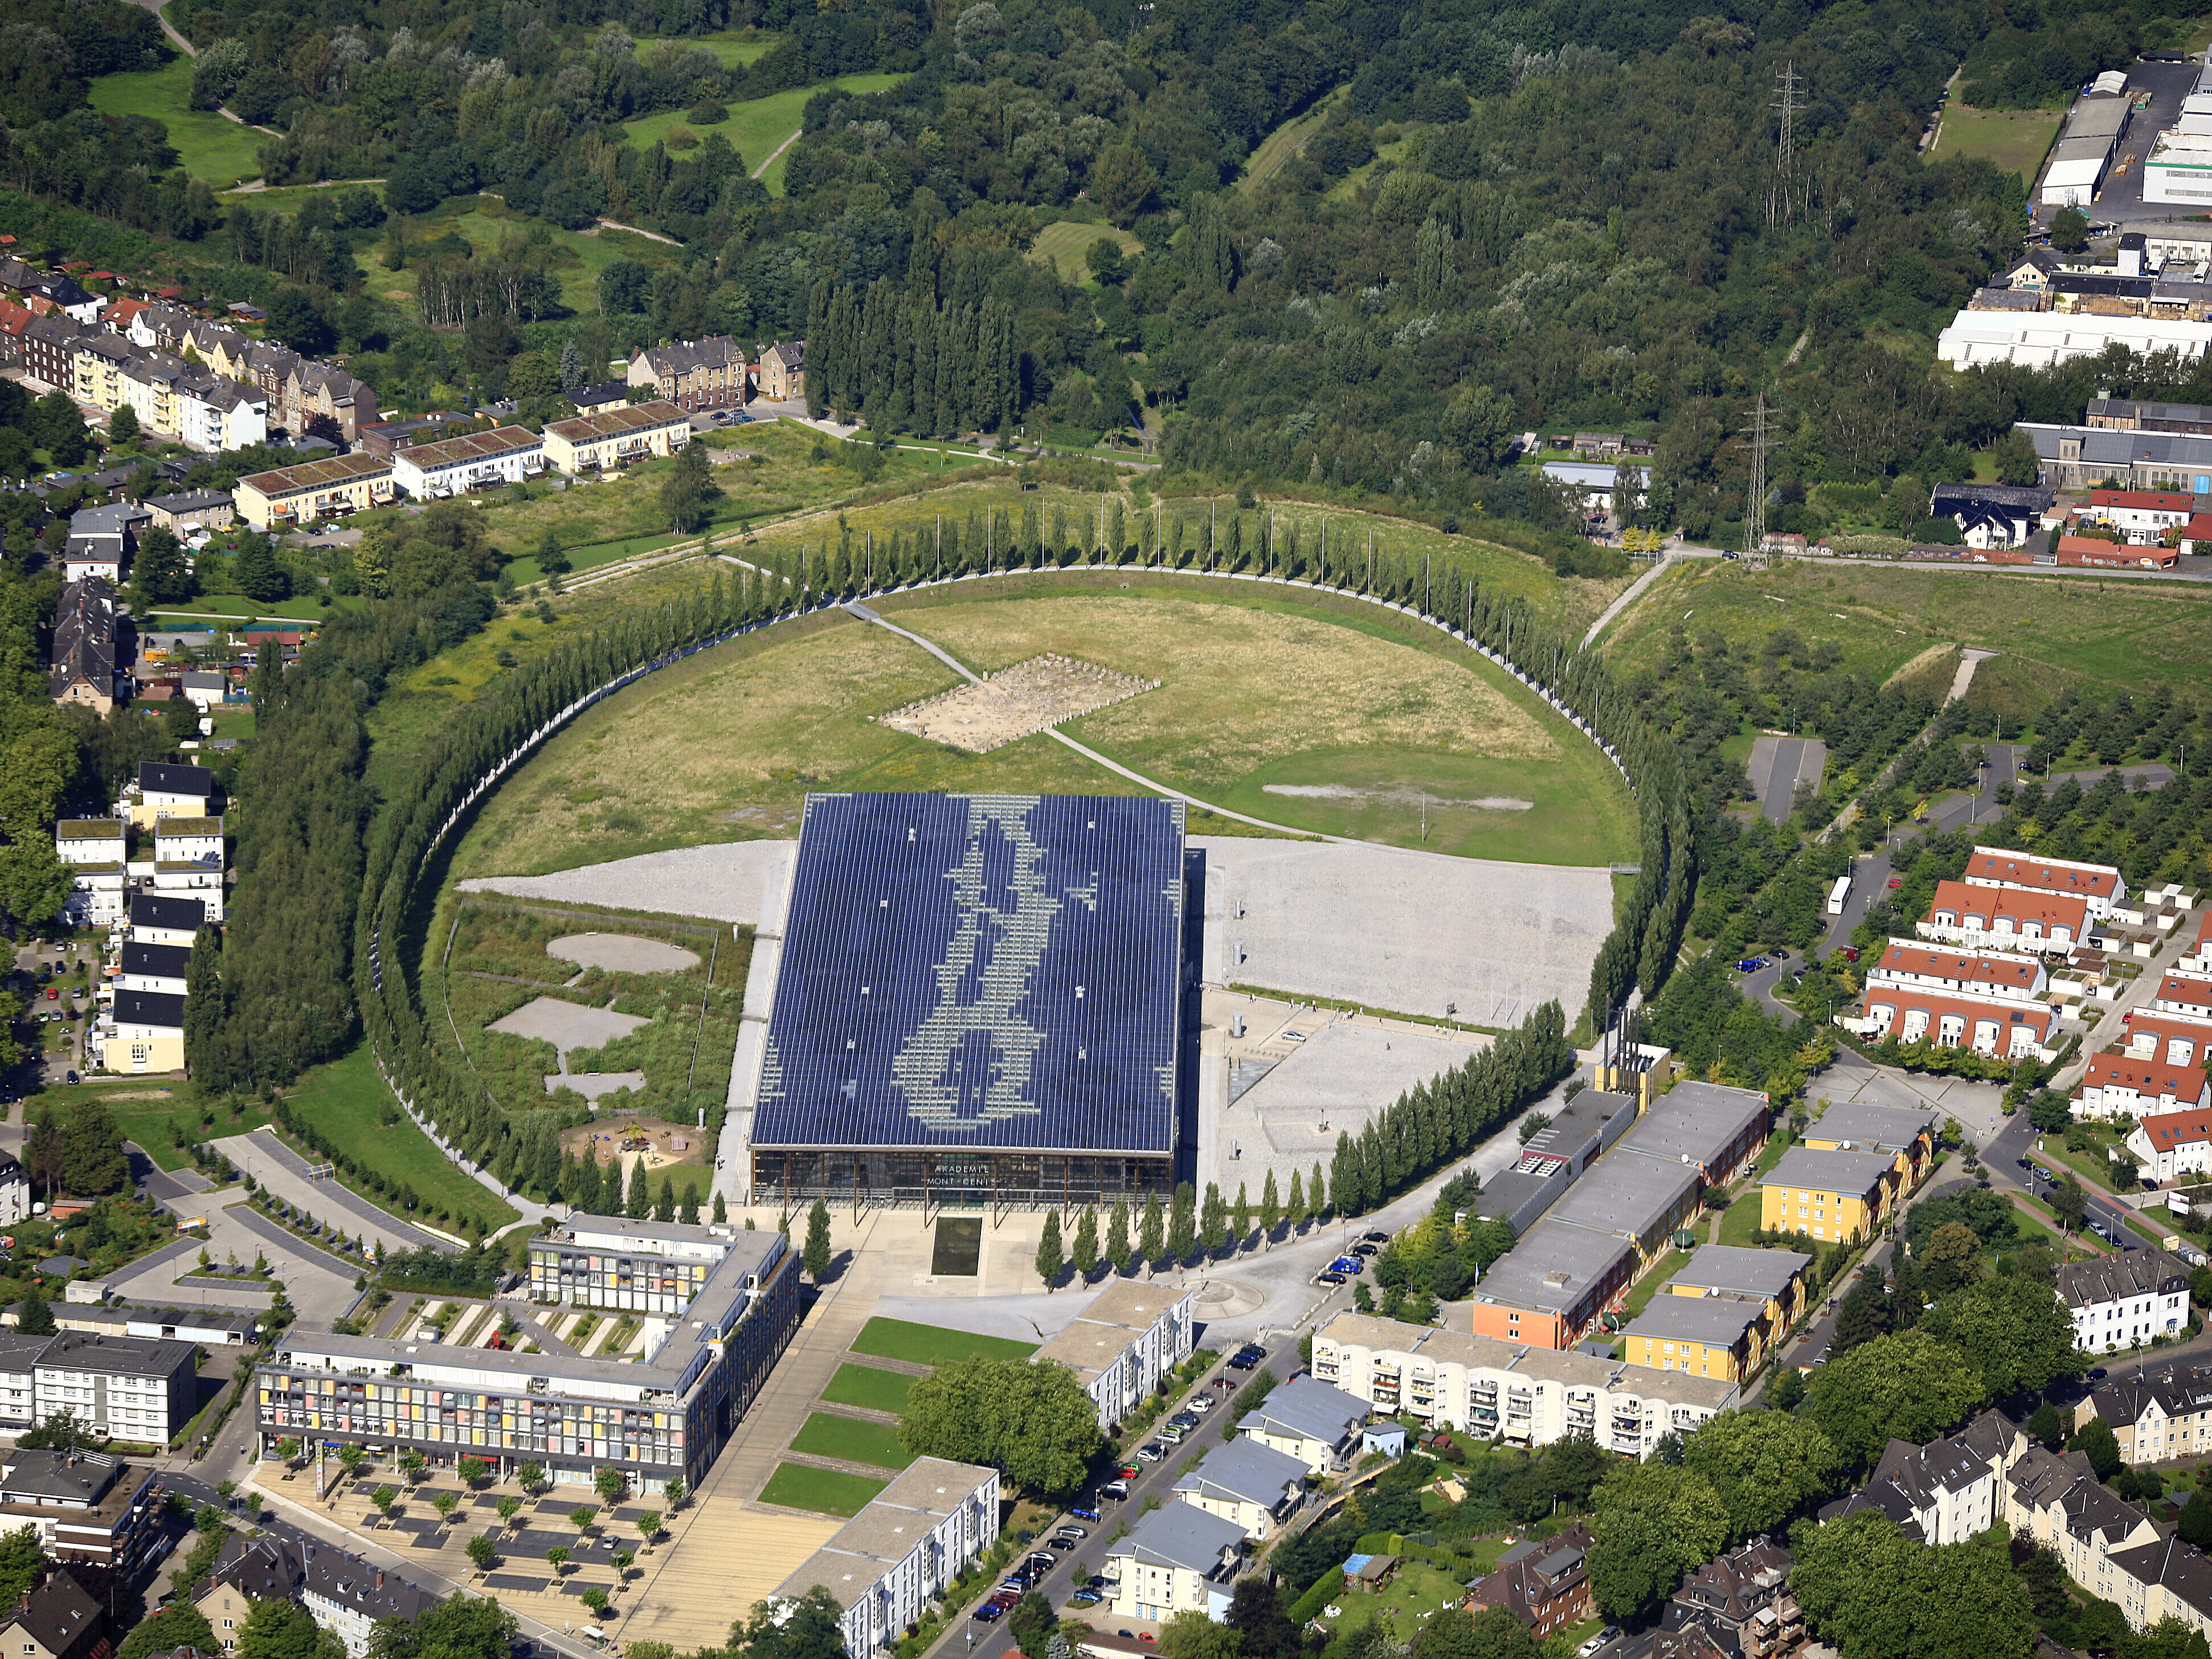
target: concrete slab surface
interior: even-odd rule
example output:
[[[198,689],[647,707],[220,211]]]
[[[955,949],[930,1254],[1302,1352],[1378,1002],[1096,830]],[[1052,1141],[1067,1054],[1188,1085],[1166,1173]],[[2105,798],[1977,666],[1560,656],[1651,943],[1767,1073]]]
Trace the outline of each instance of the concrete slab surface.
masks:
[[[458,884],[462,890],[498,892],[513,896],[695,916],[750,925],[760,921],[768,886],[781,880],[797,845],[794,841],[757,840],[674,849],[539,876],[501,876],[471,879]]]

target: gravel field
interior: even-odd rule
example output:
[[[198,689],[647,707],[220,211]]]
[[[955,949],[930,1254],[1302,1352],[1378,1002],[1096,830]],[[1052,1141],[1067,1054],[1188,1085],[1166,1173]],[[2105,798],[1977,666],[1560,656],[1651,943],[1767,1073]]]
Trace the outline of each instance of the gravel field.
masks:
[[[499,892],[514,896],[708,918],[732,923],[757,924],[763,904],[763,884],[772,873],[779,873],[796,848],[793,841],[746,841],[674,849],[541,876],[481,878],[459,883],[461,890]]]

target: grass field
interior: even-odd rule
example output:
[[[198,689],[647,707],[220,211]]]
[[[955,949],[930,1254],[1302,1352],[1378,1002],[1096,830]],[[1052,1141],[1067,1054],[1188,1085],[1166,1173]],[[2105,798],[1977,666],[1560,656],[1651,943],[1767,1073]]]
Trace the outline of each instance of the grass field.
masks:
[[[341,1058],[309,1072],[289,1097],[294,1111],[304,1114],[342,1150],[392,1179],[413,1186],[427,1214],[442,1210],[453,1218],[472,1214],[483,1220],[489,1233],[520,1219],[518,1212],[461,1171],[403,1113],[391,1124],[380,1121],[384,1107],[396,1104],[376,1071],[365,1042]]]
[[[188,106],[193,61],[180,55],[159,70],[98,76],[90,82],[89,100],[95,111],[112,115],[140,114],[161,120],[185,170],[220,190],[258,176],[258,149],[269,137],[215,112],[193,111]]]
[[[1622,855],[1634,840],[1627,796],[1595,751],[1539,714],[1528,696],[1471,653],[1424,648],[1341,600],[1342,616],[1291,601],[1274,589],[1123,574],[1109,594],[1061,577],[1045,598],[1030,578],[994,584],[1019,597],[982,599],[966,589],[879,604],[983,672],[1057,650],[1163,684],[1067,726],[1071,735],[1164,784],[1279,822],[1419,845],[1421,794],[1431,794],[1427,845],[1466,854],[1589,864]],[[555,738],[489,801],[455,860],[460,875],[544,872],[662,847],[787,832],[807,790],[826,788],[1133,793],[1136,787],[1040,733],[976,757],[878,725],[874,717],[951,688],[955,675],[917,645],[834,614],[726,647],[662,673],[590,711]],[[1285,778],[1352,792],[1337,799],[1266,793]],[[1534,802],[1526,811],[1474,805],[1499,797]]]
[[[665,111],[625,124],[625,143],[641,149],[657,141],[665,143],[680,130],[702,140],[708,132],[720,133],[744,160],[749,172],[758,173],[773,152],[800,130],[803,110],[808,100],[823,88],[819,84],[729,106],[729,120],[706,128],[690,125],[683,110]],[[843,76],[824,84],[853,93],[871,94],[894,87],[907,77],[893,74],[864,74]],[[771,194],[781,194],[784,158],[779,156],[762,179]]]
[[[861,1462],[895,1470],[903,1469],[913,1462],[913,1455],[901,1446],[896,1426],[856,1419],[833,1413],[812,1413],[791,1443],[792,1449],[816,1455]]]
[[[1936,146],[1925,155],[1929,161],[1958,158],[1986,158],[2002,169],[2018,173],[2025,183],[2032,183],[2055,138],[2065,112],[2062,109],[2031,110],[1984,110],[1974,108],[1954,99],[1943,114]]]
[[[1975,698],[2031,698],[2035,706],[2078,681],[2139,686],[2163,680],[2179,684],[2202,675],[2203,633],[2212,623],[2212,594],[2193,584],[2124,580],[2094,576],[1969,574],[1917,568],[1782,562],[1763,575],[1721,561],[1694,561],[1660,579],[1615,629],[1607,647],[1610,658],[1636,665],[1656,661],[1669,628],[1680,621],[1692,640],[1711,630],[1738,644],[1757,644],[1780,628],[1808,641],[1832,640],[1850,665],[1882,680],[1933,644],[1981,646],[2000,653],[1977,671]]]
[[[368,601],[356,597],[336,596],[325,605],[319,592],[274,601],[258,601],[239,593],[202,594],[188,601],[163,606],[155,612],[155,616],[194,618],[222,618],[255,621],[274,617],[313,623],[321,621],[337,611],[362,608]]]
[[[1289,119],[1270,133],[1253,153],[1235,187],[1241,192],[1251,193],[1277,172],[1325,125],[1328,106],[1338,94],[1333,93],[1304,114]]]
[[[1096,287],[1090,280],[1087,257],[1090,248],[1103,237],[1115,241],[1127,257],[1139,253],[1143,245],[1134,234],[1108,225],[1063,221],[1044,227],[1030,250],[1028,257],[1056,270],[1061,278]]]
[[[760,1494],[761,1502],[848,1518],[854,1515],[889,1484],[888,1480],[879,1480],[800,1464],[781,1463]]]
[[[1316,1622],[1332,1632],[1352,1632],[1379,1619],[1401,1640],[1409,1639],[1422,1629],[1422,1620],[1444,1607],[1457,1607],[1465,1594],[1457,1577],[1429,1562],[1410,1559],[1404,1560],[1389,1584],[1379,1591],[1348,1591],[1331,1601],[1341,1613],[1333,1620],[1324,1613]]]
[[[852,1345],[852,1352],[915,1363],[934,1365],[975,1356],[1013,1359],[1025,1358],[1034,1351],[1033,1345],[879,1316],[870,1319]]]
[[[417,246],[450,233],[459,235],[479,253],[495,252],[507,238],[542,232],[547,238],[549,267],[560,282],[562,303],[574,310],[587,313],[597,309],[596,282],[603,269],[624,258],[648,264],[662,264],[674,250],[645,237],[602,228],[591,232],[562,230],[509,210],[495,197],[480,195],[452,198],[415,221]],[[411,306],[416,295],[416,272],[412,264],[397,273],[385,269],[379,257],[380,244],[367,244],[356,257],[370,287],[388,299]],[[234,198],[259,204],[258,192],[252,197]]]
[[[915,1378],[908,1375],[857,1364],[842,1364],[823,1392],[823,1398],[832,1402],[893,1413],[904,1412]]]
[[[32,1120],[50,1106],[65,1117],[71,1106],[81,1100],[97,1099],[107,1105],[125,1139],[137,1144],[161,1169],[173,1170],[186,1166],[190,1160],[173,1139],[173,1124],[198,1136],[248,1133],[270,1121],[259,1102],[246,1102],[239,1115],[215,1111],[210,1123],[182,1089],[141,1077],[44,1088],[26,1103],[25,1121]]]

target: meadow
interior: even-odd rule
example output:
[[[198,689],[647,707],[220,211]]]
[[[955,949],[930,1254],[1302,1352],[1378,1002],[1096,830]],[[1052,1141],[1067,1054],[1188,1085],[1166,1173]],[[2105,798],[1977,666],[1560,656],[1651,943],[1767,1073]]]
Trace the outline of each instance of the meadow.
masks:
[[[1954,98],[1943,113],[1936,145],[1923,156],[1928,161],[1985,158],[2003,170],[2016,173],[2026,185],[2033,181],[2056,137],[2065,112],[2064,109],[1989,110],[1974,108]]]
[[[1625,855],[1634,837],[1626,794],[1594,750],[1547,717],[1519,687],[1468,652],[1399,632],[1388,615],[1342,600],[1333,610],[1255,585],[1100,572],[1000,578],[875,603],[982,672],[1056,651],[1162,684],[1066,726],[1073,737],[1165,785],[1292,826],[1364,835],[1468,854],[1588,864]],[[976,756],[879,725],[876,717],[956,685],[954,672],[915,644],[830,611],[741,640],[663,672],[584,714],[489,799],[455,858],[457,876],[546,872],[661,848],[787,832],[811,788],[1133,793],[1139,787],[1039,733]]]
[[[1139,253],[1142,245],[1133,234],[1104,224],[1062,220],[1042,228],[1028,252],[1028,257],[1054,270],[1063,280],[1079,283],[1096,289],[1089,276],[1087,256],[1091,246],[1102,238],[1114,240],[1126,257]]]
[[[682,134],[702,141],[709,132],[720,134],[742,157],[750,173],[761,179],[772,195],[781,194],[785,157],[775,153],[800,131],[805,105],[823,85],[817,85],[729,105],[729,120],[702,127],[690,122],[684,110],[665,111],[625,124],[625,142],[641,149],[659,141],[682,155],[689,147],[676,142]],[[895,74],[859,74],[842,77],[823,84],[853,93],[872,94],[899,84],[906,76]]]
[[[193,60],[180,55],[158,70],[97,76],[89,84],[91,106],[105,115],[146,115],[161,120],[185,170],[220,191],[258,176],[258,150],[269,136],[211,112],[193,111],[189,105]]]

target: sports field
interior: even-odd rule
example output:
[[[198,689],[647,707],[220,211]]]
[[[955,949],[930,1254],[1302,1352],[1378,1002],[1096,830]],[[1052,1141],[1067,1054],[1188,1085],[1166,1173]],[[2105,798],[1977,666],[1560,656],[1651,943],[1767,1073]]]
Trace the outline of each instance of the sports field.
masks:
[[[159,70],[99,76],[89,83],[91,106],[106,115],[147,115],[162,121],[185,170],[220,190],[258,176],[258,149],[270,137],[212,112],[194,111],[188,106],[193,61],[180,55]]]
[[[728,121],[707,126],[693,125],[682,110],[664,111],[625,125],[625,142],[638,148],[670,140],[678,129],[702,141],[709,132],[720,134],[744,161],[748,171],[757,174],[774,152],[800,131],[805,105],[823,87],[818,85],[730,105]],[[853,93],[872,94],[898,84],[906,76],[894,74],[863,74],[843,76],[825,84]],[[771,194],[781,194],[785,158],[778,156],[762,177]]]
[[[1633,847],[1633,809],[1603,759],[1499,672],[1465,651],[1419,641],[1373,607],[1298,603],[1270,587],[1127,573],[1000,580],[998,599],[958,591],[882,603],[883,611],[984,672],[1054,651],[1161,684],[1065,727],[1078,740],[1167,786],[1279,822],[1480,856],[1586,866],[1623,856]],[[461,848],[456,874],[538,873],[661,848],[787,832],[807,790],[826,788],[1127,793],[1140,787],[1041,733],[976,756],[878,724],[877,717],[954,687],[957,678],[940,660],[888,631],[834,613],[728,646],[659,674],[583,715],[493,797]]]

